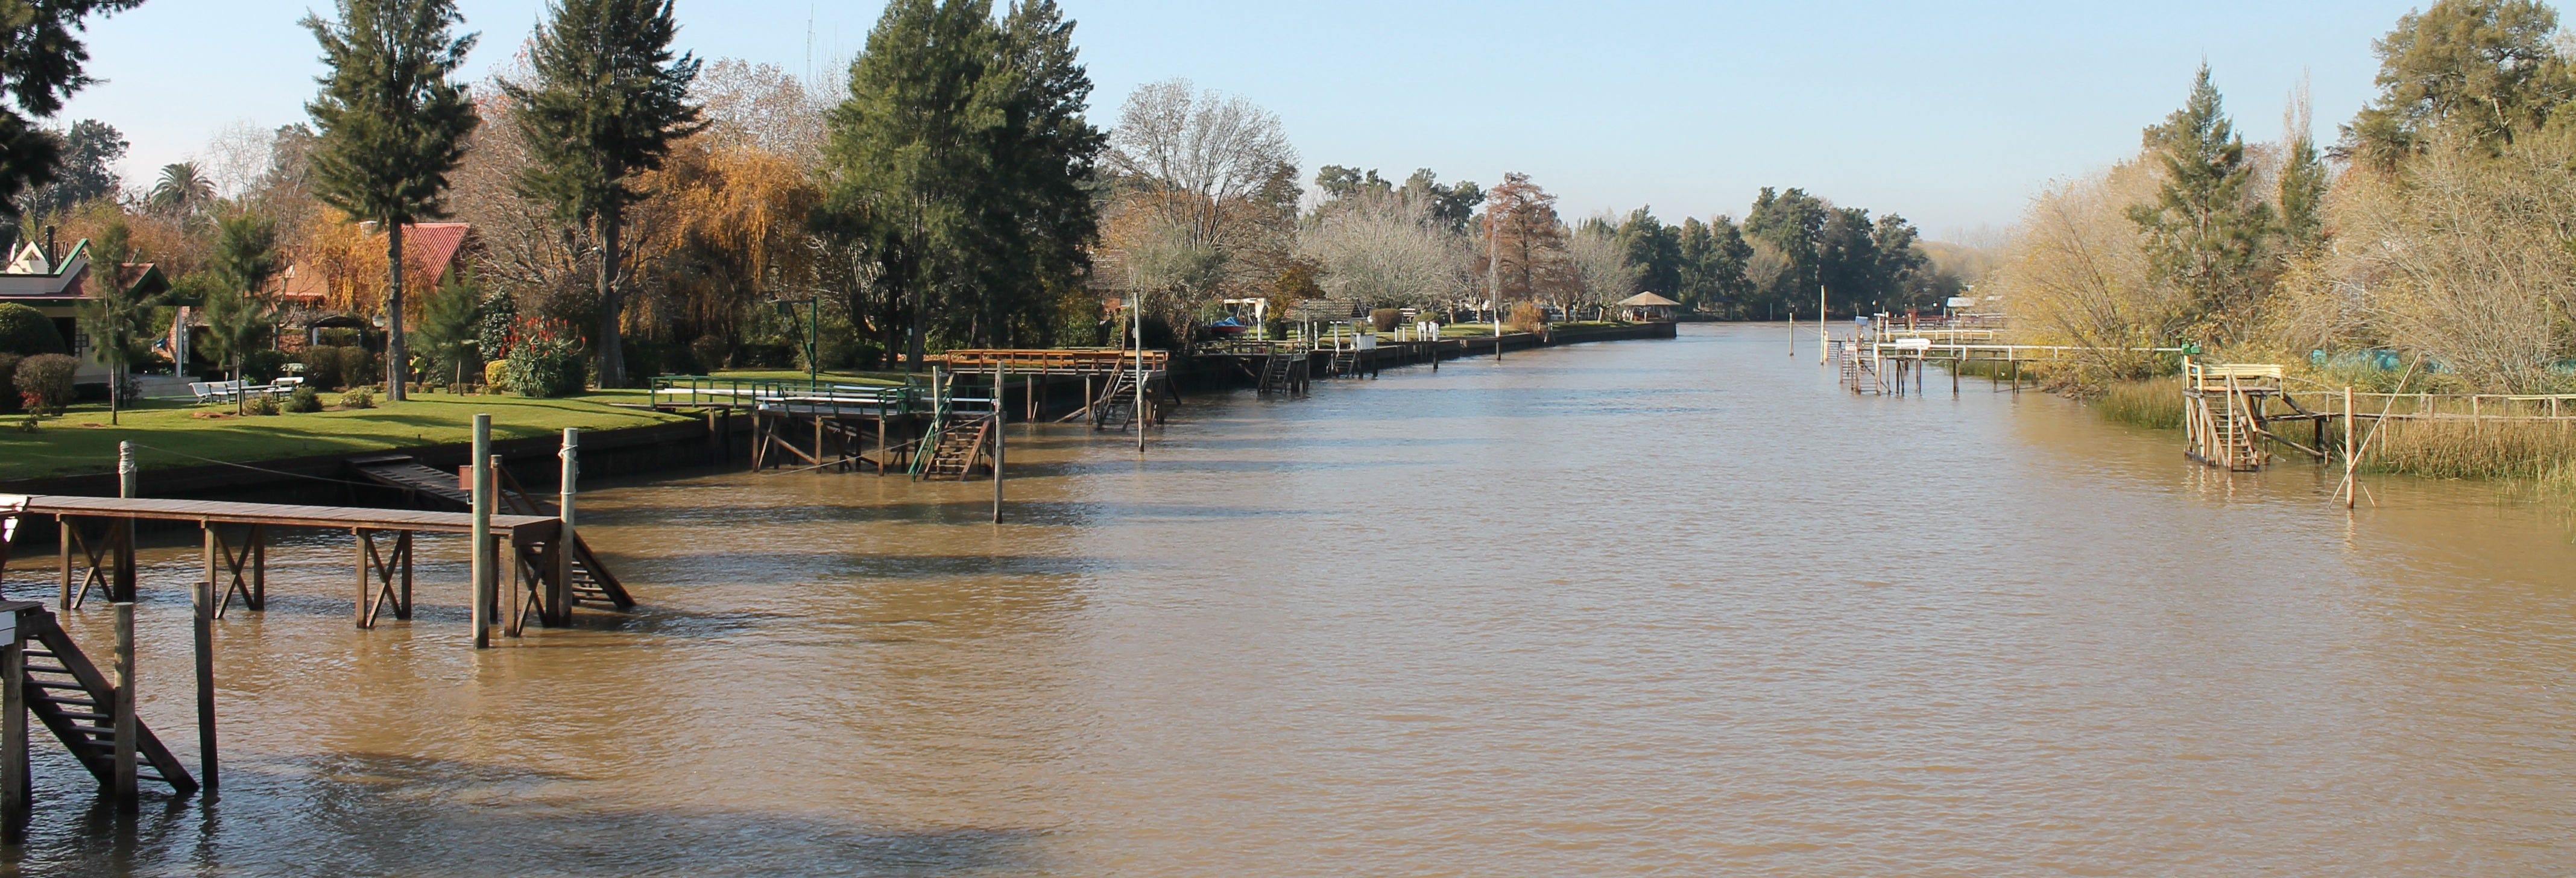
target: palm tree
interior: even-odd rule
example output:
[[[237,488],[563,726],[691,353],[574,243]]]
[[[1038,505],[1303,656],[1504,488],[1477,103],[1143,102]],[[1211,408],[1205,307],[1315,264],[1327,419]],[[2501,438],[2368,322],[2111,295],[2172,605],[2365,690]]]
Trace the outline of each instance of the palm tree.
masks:
[[[147,196],[147,204],[155,210],[174,216],[193,216],[215,201],[215,189],[212,181],[201,173],[194,162],[178,162],[164,166],[156,184]]]

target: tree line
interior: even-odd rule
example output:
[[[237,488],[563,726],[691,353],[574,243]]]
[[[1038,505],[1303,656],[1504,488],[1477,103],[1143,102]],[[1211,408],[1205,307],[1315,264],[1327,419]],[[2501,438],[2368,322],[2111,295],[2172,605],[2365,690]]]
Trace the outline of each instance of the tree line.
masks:
[[[52,228],[126,261],[157,263],[201,309],[210,354],[237,372],[287,318],[282,286],[328,289],[325,310],[380,319],[383,374],[398,397],[408,380],[558,372],[571,355],[600,387],[630,384],[643,375],[751,366],[917,368],[924,353],[949,347],[1114,344],[1117,308],[1141,304],[1158,344],[1174,343],[1223,311],[1220,300],[1335,297],[1448,311],[1528,302],[1573,311],[1652,291],[1724,318],[1780,317],[1830,291],[1835,312],[1933,305],[1956,282],[1927,265],[1910,224],[1792,190],[1764,192],[1740,221],[1724,216],[1665,224],[1647,209],[1568,222],[1536,181],[1513,173],[1489,188],[1421,169],[1401,182],[1334,165],[1307,181],[1278,117],[1249,101],[1174,79],[1138,87],[1106,128],[1089,121],[1092,85],[1074,40],[1075,25],[1052,0],[896,0],[887,5],[861,53],[833,80],[812,84],[769,66],[700,58],[682,49],[672,0],[552,0],[515,62],[474,83],[459,72],[476,41],[453,0],[341,0],[303,21],[326,67],[303,121],[269,130],[228,129],[196,159],[166,166],[150,185],[131,189],[112,170],[129,144],[98,119],[41,127],[82,79],[72,40],[66,69],[5,67],[21,134],[0,160],[0,191],[24,240]],[[404,240],[416,223],[469,222],[477,234],[465,268],[428,290]],[[86,16],[132,9],[138,0],[75,0],[49,8],[67,35]],[[149,339],[154,303],[123,303],[124,338]],[[805,351],[808,322],[823,342]]]
[[[2363,386],[2388,386],[2408,372],[2451,390],[2532,392],[2576,390],[2576,176],[2576,67],[2554,9],[2533,0],[2445,0],[2402,16],[2375,45],[2377,95],[2325,145],[2313,139],[2304,83],[2293,90],[2279,140],[2250,142],[2228,112],[2212,71],[2203,64],[2173,114],[2143,130],[2139,151],[2104,171],[2053,184],[2034,200],[1981,290],[2001,296],[2019,331],[2031,338],[2109,348],[2193,345],[2226,359],[2311,365]],[[2149,354],[2097,353],[2077,380],[2087,383],[2143,377],[2168,366]]]

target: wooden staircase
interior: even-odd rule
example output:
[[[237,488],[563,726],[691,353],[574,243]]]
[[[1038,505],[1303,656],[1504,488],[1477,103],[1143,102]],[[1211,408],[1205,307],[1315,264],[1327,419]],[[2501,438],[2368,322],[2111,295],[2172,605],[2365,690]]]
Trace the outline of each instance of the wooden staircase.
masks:
[[[28,709],[105,788],[115,782],[115,746],[112,714],[115,694],[107,677],[82,653],[51,612],[40,607],[20,611],[18,620],[26,639],[23,683]],[[194,792],[199,785],[171,752],[138,717],[136,721],[136,776],[139,782],[167,784],[178,796]]]
[[[1293,393],[1293,356],[1274,353],[1264,359],[1263,367],[1256,384],[1256,394],[1283,393]]]
[[[985,461],[985,456],[997,418],[991,416],[981,416],[970,419],[953,422],[935,434],[916,476],[916,480],[951,479],[963,482],[977,466]]]
[[[1836,340],[1842,355],[1840,361],[1840,380],[1842,385],[1854,393],[1880,394],[1887,392],[1887,387],[1878,370],[1875,358],[1862,355],[1855,344],[1844,343]]]
[[[2233,403],[2216,406],[2203,406],[2193,456],[2207,465],[2232,471],[2258,471],[2267,460],[2268,454],[2259,447],[2260,432],[2251,419],[2251,414]]]
[[[1111,380],[1099,398],[1090,405],[1094,429],[1108,429],[1114,420],[1118,429],[1124,429],[1136,421],[1137,376],[1132,372],[1120,372]]]

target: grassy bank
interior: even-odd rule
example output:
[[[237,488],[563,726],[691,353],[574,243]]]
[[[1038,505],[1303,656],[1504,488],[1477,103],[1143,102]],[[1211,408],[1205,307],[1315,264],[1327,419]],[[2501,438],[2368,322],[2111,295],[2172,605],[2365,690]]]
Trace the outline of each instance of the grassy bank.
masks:
[[[142,465],[147,469],[199,465],[207,460],[239,462],[372,451],[470,441],[473,414],[491,413],[497,440],[553,434],[565,428],[608,429],[668,423],[680,417],[610,405],[615,402],[645,402],[644,391],[610,391],[559,399],[423,394],[400,404],[387,403],[375,408],[266,416],[233,416],[231,407],[152,400],[124,411],[113,427],[103,404],[74,406],[63,417],[44,419],[33,434],[16,429],[23,415],[0,420],[0,481],[113,470],[119,441],[137,442]]]
[[[2555,500],[2576,504],[2576,425],[2525,421],[2491,421],[2483,422],[2390,420],[2366,451],[2360,469],[2366,472],[2450,479],[2496,479],[2531,485]],[[2112,421],[2160,430],[2181,430],[2184,416],[2179,379],[2170,377],[2109,384],[2087,402],[2094,410]],[[2360,425],[2366,436],[2370,422]]]

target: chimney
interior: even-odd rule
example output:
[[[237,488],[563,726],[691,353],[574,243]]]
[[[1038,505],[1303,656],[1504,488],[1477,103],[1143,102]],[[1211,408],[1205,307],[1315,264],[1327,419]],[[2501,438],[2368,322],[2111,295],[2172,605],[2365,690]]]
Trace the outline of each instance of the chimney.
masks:
[[[56,241],[56,226],[48,225],[45,230],[45,240],[44,255],[49,268],[53,267],[58,261],[55,245]]]

